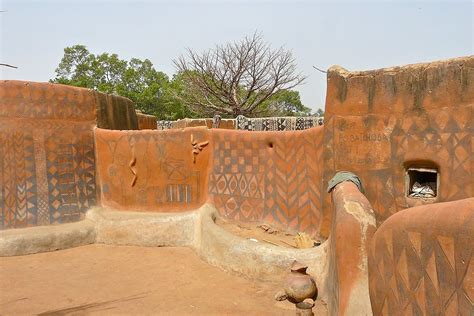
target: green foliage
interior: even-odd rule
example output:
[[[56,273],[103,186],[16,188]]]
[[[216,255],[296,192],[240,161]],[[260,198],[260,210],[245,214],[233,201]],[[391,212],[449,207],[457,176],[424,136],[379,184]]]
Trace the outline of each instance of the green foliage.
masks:
[[[117,54],[104,53],[97,55],[90,53],[84,45],[76,45],[64,49],[64,55],[56,70],[56,77],[51,82],[64,84],[93,89],[104,93],[121,95],[130,99],[135,102],[137,108],[144,113],[154,115],[159,119],[166,119],[173,120],[186,117],[191,117],[192,113],[175,97],[174,89],[179,87],[180,82],[169,81],[167,75],[156,70],[150,60],[133,58],[129,61],[121,60]]]
[[[263,103],[257,115],[260,116],[306,116],[310,115],[311,109],[303,105],[300,99],[300,95],[298,91],[290,90],[280,90]]]
[[[317,108],[319,109],[313,114],[315,116],[324,117],[325,112],[321,108]]]
[[[117,54],[104,53],[96,55],[89,52],[85,45],[75,45],[64,49],[64,55],[55,71],[57,75],[50,82],[88,88],[108,94],[115,94],[129,98],[136,104],[136,108],[147,114],[155,115],[159,120],[172,120],[197,117],[197,113],[193,111],[184,103],[183,98],[196,104],[204,104],[208,102],[217,104],[220,100],[212,94],[203,97],[201,92],[197,91],[194,85],[189,84],[190,79],[196,79],[200,74],[189,70],[179,72],[170,80],[166,74],[155,69],[151,61],[147,59],[143,60],[133,58],[128,61],[120,59]],[[258,106],[255,112],[245,113],[250,116],[309,116],[310,110],[301,103],[299,92],[293,90],[281,89],[273,94]],[[235,89],[238,98],[251,100],[257,96],[258,91],[250,92],[242,86],[237,85]],[[217,111],[210,107],[199,112],[200,116],[212,117]],[[233,117],[233,114],[222,113],[223,117]]]

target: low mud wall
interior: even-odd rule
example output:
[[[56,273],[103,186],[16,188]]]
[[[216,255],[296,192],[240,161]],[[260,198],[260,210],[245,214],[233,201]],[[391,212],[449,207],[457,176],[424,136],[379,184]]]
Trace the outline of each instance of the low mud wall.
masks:
[[[198,127],[179,130],[157,131],[110,131],[96,128],[97,166],[100,182],[100,194],[102,205],[116,209],[171,212],[193,209],[206,202],[213,203],[222,215],[235,221],[256,222],[266,222],[280,228],[307,232],[313,235],[318,235],[321,218],[321,184],[323,164],[321,154],[322,128],[290,132],[253,132],[222,130],[212,130]]]
[[[207,184],[209,163],[213,145],[209,145],[210,133],[206,128],[189,128],[184,130],[156,131],[147,130],[139,131],[114,131],[99,129],[95,130],[97,153],[97,169],[100,182],[100,199],[103,206],[124,210],[172,212],[194,209],[202,205],[207,199]],[[193,153],[194,147],[200,145],[202,150],[196,149],[197,153]]]
[[[304,231],[313,235],[319,234],[319,227],[321,222],[322,178],[323,169],[322,148],[323,126],[303,131],[269,132],[259,132],[216,130],[212,130],[213,148],[213,158],[209,180],[209,190],[210,200],[223,216],[238,221],[268,222],[282,228],[298,231]]]

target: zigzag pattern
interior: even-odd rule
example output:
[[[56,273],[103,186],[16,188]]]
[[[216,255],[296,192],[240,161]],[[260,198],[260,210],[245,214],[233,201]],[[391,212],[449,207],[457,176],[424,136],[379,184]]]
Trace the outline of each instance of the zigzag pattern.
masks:
[[[15,157],[14,163],[15,167],[15,176],[16,192],[15,196],[16,200],[15,215],[15,227],[23,227],[27,226],[26,194],[25,163],[23,134],[17,130],[12,136],[14,157]]]
[[[3,185],[2,192],[4,204],[3,205],[2,215],[3,219],[3,228],[10,228],[14,227],[15,223],[15,211],[16,207],[15,188],[15,170],[14,161],[15,163],[14,151],[11,149],[12,145],[11,146],[12,139],[9,134],[4,134],[5,136],[2,140],[1,146],[3,149],[3,177],[2,181]]]
[[[79,125],[73,124],[63,129],[47,129],[43,130],[29,129],[22,125],[11,128],[2,124],[0,136],[0,228],[15,228],[79,220],[85,210],[95,203],[95,161],[93,135],[87,124]]]
[[[439,224],[436,229],[431,226],[419,229],[402,225],[389,225],[375,235],[369,256],[369,281],[370,295],[374,315],[474,315],[474,292],[472,286],[472,282],[474,278],[474,261],[472,229],[474,222],[474,216],[465,211],[466,216],[455,221],[457,230],[453,229],[439,232]],[[445,227],[453,227],[452,221]]]
[[[35,156],[33,134],[30,132],[24,134],[24,160],[25,170],[26,200],[26,208],[27,226],[36,225],[37,221],[37,200],[36,173],[36,169]]]
[[[318,233],[321,219],[321,188],[322,166],[318,163],[322,162],[322,134],[317,130],[279,133],[274,142],[272,150],[268,148],[268,141],[262,135],[252,133],[244,134],[216,133],[214,140],[214,164],[209,179],[209,192],[213,198],[216,206],[221,213],[228,217],[238,220],[264,221],[295,230],[304,231],[314,235]],[[249,194],[245,190],[255,184],[255,176],[258,180],[256,185],[261,188],[261,194]],[[251,171],[247,174],[244,170]],[[259,190],[251,190],[257,193]]]
[[[318,183],[321,178],[321,173],[316,164],[319,160],[317,147],[315,147],[315,136],[310,133],[292,133],[284,133],[278,140],[276,144],[272,161],[266,165],[271,169],[267,171],[267,177],[265,197],[266,215],[267,219],[271,213],[272,219],[295,230],[299,230],[306,231],[312,234],[317,231],[321,217],[320,212],[321,208],[320,193],[320,187]]]

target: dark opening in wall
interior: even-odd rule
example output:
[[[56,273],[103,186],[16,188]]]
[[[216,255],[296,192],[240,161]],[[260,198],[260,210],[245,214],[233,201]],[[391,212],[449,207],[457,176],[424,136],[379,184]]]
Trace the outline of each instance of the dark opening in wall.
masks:
[[[434,166],[429,168],[413,166],[406,169],[406,196],[413,198],[434,198],[438,196],[439,179],[439,175],[438,168]]]

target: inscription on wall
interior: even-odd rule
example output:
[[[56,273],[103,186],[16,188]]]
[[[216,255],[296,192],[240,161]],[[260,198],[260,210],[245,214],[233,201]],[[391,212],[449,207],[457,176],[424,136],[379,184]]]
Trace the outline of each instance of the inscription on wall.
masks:
[[[351,117],[349,118],[335,117],[335,142],[338,146],[335,146],[335,160],[337,169],[344,169],[353,170],[360,167],[369,168],[373,170],[383,169],[389,167],[391,154],[390,135],[390,130],[385,125],[382,119],[370,121],[369,123],[361,117]]]

